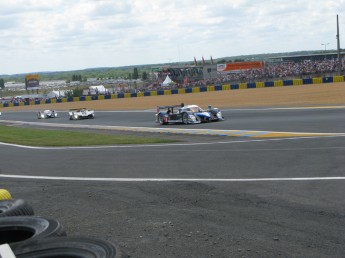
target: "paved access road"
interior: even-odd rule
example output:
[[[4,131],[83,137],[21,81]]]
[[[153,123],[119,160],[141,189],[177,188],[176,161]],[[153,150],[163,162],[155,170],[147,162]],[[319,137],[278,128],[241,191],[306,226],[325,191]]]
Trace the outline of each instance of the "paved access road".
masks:
[[[0,145],[1,164],[1,187],[9,190],[14,197],[27,199],[33,206],[37,214],[57,218],[66,228],[68,235],[86,235],[114,241],[132,257],[341,257],[345,252],[345,202],[343,197],[345,193],[345,137],[341,135],[279,138],[267,138],[173,135],[184,140],[176,144],[143,146],[113,146],[94,148],[57,148],[31,149],[5,145]],[[224,122],[198,125],[208,129],[289,131],[296,132],[345,133],[344,108],[333,109],[243,110],[228,110],[223,113],[228,119]],[[152,112],[97,112],[95,120],[70,121],[66,118],[60,119],[65,123],[73,123],[162,127],[152,123]],[[29,121],[37,121],[24,113],[5,113],[0,119]],[[62,123],[57,119],[51,119],[48,123]]]

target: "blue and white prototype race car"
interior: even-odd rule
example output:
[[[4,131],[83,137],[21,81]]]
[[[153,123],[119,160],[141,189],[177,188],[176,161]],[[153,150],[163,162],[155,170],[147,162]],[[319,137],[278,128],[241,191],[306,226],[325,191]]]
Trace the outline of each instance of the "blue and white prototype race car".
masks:
[[[213,108],[209,105],[207,110],[203,110],[203,109],[196,105],[185,105],[182,103],[181,105],[165,106],[158,106],[156,116],[156,122],[162,125],[171,124],[176,124],[180,123],[185,124],[196,124],[204,122],[220,121],[224,120],[221,111],[217,108]]]
[[[54,118],[56,118],[58,115],[56,111],[54,110],[45,110],[43,111],[38,111],[37,115],[38,119]]]
[[[69,119],[72,120],[89,119],[91,118],[92,120],[95,116],[95,114],[94,110],[89,110],[85,108],[80,108],[78,109],[71,109],[69,112]]]

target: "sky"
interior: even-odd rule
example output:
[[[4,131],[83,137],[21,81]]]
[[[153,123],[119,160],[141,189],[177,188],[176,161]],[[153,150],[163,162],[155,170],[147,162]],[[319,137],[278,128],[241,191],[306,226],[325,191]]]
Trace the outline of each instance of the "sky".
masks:
[[[198,60],[207,60],[233,56],[270,53],[279,53],[306,50],[337,50],[336,34],[337,34],[336,18],[339,14],[340,46],[345,46],[345,0],[182,0],[24,0],[0,0],[0,74],[13,74],[49,71],[68,71],[100,67],[117,67],[133,65],[171,63]]]

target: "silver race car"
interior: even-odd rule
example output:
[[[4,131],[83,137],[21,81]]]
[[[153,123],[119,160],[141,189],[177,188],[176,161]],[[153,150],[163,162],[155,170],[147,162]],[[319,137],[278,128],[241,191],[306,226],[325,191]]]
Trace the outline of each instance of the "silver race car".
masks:
[[[224,120],[221,111],[217,108],[213,108],[209,105],[207,110],[203,110],[203,109],[196,105],[185,105],[182,103],[181,105],[167,106],[158,106],[156,116],[156,122],[162,125],[169,124],[175,124],[179,123],[188,124],[197,124],[203,122],[220,121]]]
[[[70,120],[74,120],[85,119],[94,118],[95,116],[94,110],[89,110],[85,108],[81,108],[77,109],[71,109],[69,112],[69,118]]]
[[[38,119],[54,118],[55,118],[59,115],[58,114],[55,110],[45,110],[43,111],[38,111],[37,115]]]

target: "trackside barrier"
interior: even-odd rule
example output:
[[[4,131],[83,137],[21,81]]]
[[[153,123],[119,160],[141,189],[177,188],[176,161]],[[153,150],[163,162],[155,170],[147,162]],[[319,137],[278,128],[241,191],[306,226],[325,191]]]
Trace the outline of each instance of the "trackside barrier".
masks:
[[[293,79],[293,85],[302,85],[303,83],[302,79]]]
[[[247,89],[247,83],[240,83],[239,85],[239,89]]]
[[[312,78],[312,83],[314,84],[318,84],[322,83],[322,78],[320,77],[316,78]]]
[[[333,77],[323,77],[322,79],[322,83],[333,83]]]
[[[231,90],[238,90],[239,89],[239,85],[237,84],[233,84],[230,86]]]
[[[333,82],[344,82],[344,78],[345,76],[333,76]]]
[[[207,92],[207,87],[203,86],[204,87],[200,87],[200,92]]]
[[[265,85],[265,87],[274,87],[274,82],[272,81],[268,81],[264,83]]]
[[[169,95],[175,94],[196,93],[202,92],[221,91],[233,90],[246,89],[258,88],[271,87],[294,86],[312,84],[320,84],[340,82],[345,82],[345,75],[338,76],[332,76],[309,78],[300,79],[284,80],[257,82],[241,83],[218,85],[205,86],[184,88],[178,89],[165,90],[149,91],[134,93],[121,93],[106,95],[99,95],[85,96],[75,97],[55,98],[43,100],[38,100],[26,102],[4,103],[0,103],[0,108],[46,104],[55,103],[76,102],[81,101],[102,100],[106,99],[127,98],[144,97],[148,96]]]
[[[199,93],[200,92],[200,88],[199,87],[195,87],[193,88],[192,89],[192,93]]]
[[[264,82],[256,82],[256,88],[264,88],[265,84],[264,86]]]
[[[185,89],[178,89],[178,94],[185,94],[186,93]]]
[[[292,86],[293,84],[293,80],[284,80],[283,82],[283,86]]]
[[[279,87],[283,86],[283,81],[281,80],[277,80],[279,81],[274,81],[274,87]]]
[[[249,89],[256,88],[256,83],[252,82],[251,83],[247,83],[247,88]]]
[[[306,79],[302,79],[304,85],[305,84],[312,84],[313,82],[312,78],[308,78]]]

